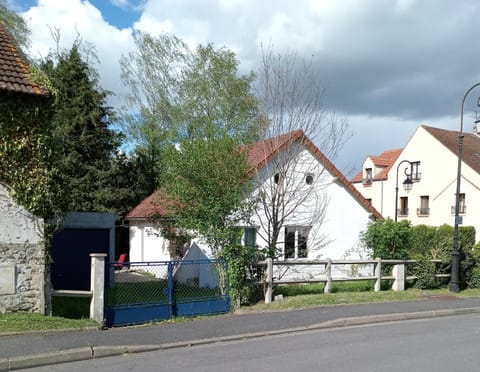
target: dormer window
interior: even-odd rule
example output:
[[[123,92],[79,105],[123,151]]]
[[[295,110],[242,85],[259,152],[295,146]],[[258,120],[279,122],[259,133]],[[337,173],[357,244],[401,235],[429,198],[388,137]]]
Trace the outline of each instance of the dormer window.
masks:
[[[364,186],[369,186],[372,184],[373,176],[372,168],[365,168],[365,177],[362,181]]]

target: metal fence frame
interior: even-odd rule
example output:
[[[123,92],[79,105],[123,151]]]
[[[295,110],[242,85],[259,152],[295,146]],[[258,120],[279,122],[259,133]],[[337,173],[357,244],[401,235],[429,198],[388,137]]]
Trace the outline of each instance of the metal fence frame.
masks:
[[[109,263],[107,269],[105,313],[107,326],[112,326],[143,323],[153,321],[164,320],[179,316],[185,317],[230,312],[228,269],[226,261],[218,259],[210,260],[187,260],[148,262],[124,262],[119,270],[118,263]]]

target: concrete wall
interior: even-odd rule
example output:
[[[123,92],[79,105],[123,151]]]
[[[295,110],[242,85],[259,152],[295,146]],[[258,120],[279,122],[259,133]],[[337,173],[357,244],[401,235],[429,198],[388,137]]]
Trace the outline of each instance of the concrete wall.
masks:
[[[45,250],[43,242],[43,221],[29,213],[26,209],[15,203],[4,186],[0,185],[0,313],[19,311],[37,312],[45,313],[45,284],[46,280],[45,261]]]

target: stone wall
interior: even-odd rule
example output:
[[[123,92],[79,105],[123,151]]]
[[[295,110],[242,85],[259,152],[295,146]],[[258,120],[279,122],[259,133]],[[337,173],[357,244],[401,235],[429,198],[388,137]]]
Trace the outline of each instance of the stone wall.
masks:
[[[4,186],[0,185],[0,313],[15,311],[45,312],[45,250],[43,242],[43,223],[41,219],[35,217],[24,208],[15,203]]]

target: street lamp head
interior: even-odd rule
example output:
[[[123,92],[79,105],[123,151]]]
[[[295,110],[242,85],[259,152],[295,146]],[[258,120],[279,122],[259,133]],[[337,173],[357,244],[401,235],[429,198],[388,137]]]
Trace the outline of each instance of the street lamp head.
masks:
[[[412,191],[411,190],[413,186],[413,182],[411,178],[409,177],[407,177],[403,183],[403,187],[406,192]]]

